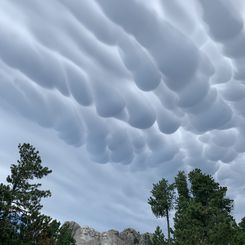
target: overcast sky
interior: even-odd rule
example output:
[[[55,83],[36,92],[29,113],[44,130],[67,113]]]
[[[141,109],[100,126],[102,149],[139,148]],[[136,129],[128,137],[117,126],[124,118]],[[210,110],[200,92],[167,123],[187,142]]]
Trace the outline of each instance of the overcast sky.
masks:
[[[140,231],[152,231],[163,221],[155,219],[147,203],[153,183],[164,177],[171,181],[179,170],[188,171],[197,167],[214,176],[220,183],[229,187],[229,196],[235,200],[235,215],[238,220],[244,215],[245,195],[245,44],[244,20],[245,16],[245,2],[241,0],[112,0],[0,0],[0,180],[3,181],[9,170],[9,166],[18,159],[17,148],[18,143],[29,142],[39,150],[44,164],[52,169],[53,173],[44,180],[44,187],[52,190],[53,196],[45,202],[45,212],[61,221],[73,220],[83,225],[89,225],[101,231],[113,228],[121,230],[128,226]]]

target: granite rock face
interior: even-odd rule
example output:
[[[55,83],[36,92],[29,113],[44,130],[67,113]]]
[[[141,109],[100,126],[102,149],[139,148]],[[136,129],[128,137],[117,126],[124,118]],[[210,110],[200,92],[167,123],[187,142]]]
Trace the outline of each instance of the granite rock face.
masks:
[[[101,232],[101,233],[96,231],[92,228],[86,227],[80,227],[77,223],[73,222],[68,222],[71,228],[72,228],[75,240],[77,245],[137,245],[151,245],[150,239],[151,240],[152,235],[148,233],[142,234],[141,234],[133,229],[129,228],[121,232],[119,232],[115,230],[110,230],[106,232]]]

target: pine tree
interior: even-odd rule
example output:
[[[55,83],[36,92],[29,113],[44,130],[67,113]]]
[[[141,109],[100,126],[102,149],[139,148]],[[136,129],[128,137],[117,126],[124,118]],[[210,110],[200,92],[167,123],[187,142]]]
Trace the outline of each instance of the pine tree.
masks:
[[[166,241],[163,233],[159,226],[157,226],[152,238],[152,245],[167,245],[167,241]]]
[[[178,193],[178,196],[179,202],[184,201],[188,201],[190,197],[189,191],[188,187],[187,178],[184,172],[185,171],[179,171],[176,177],[175,178],[175,185],[177,189]]]
[[[192,229],[183,229],[183,227],[187,227],[191,225],[191,221],[189,216],[188,215],[187,208],[191,206],[190,199],[190,195],[188,187],[187,177],[183,171],[180,171],[175,178],[175,186],[177,190],[178,195],[176,209],[174,220],[174,229],[175,227],[174,236],[175,240],[180,241],[187,241],[192,234],[193,227]]]
[[[168,238],[168,242],[170,245],[170,241],[171,237],[170,235],[171,231],[170,228],[169,213],[172,208],[173,208],[174,194],[174,186],[173,184],[169,184],[167,180],[165,179],[161,179],[157,184],[153,184],[152,195],[148,200],[148,204],[150,204],[153,212],[156,217],[166,217],[167,222]]]
[[[0,245],[29,245],[33,244],[38,245],[57,245],[62,244],[71,245],[73,240],[71,232],[69,233],[71,236],[71,242],[63,243],[58,243],[59,240],[64,233],[63,228],[60,228],[60,222],[52,219],[52,218],[41,213],[42,206],[41,201],[44,198],[51,196],[50,190],[41,190],[41,184],[36,181],[51,173],[51,170],[41,165],[41,159],[38,152],[32,145],[24,143],[24,144],[18,146],[20,158],[16,164],[11,165],[11,174],[6,178],[7,184],[0,184]],[[67,230],[67,235],[70,230]]]
[[[47,218],[40,215],[40,209],[42,208],[41,199],[51,195],[50,191],[40,190],[41,184],[35,183],[35,179],[40,179],[52,172],[46,167],[41,167],[41,159],[34,147],[29,144],[18,145],[20,158],[17,162],[18,163],[11,166],[11,173],[6,179],[8,184],[5,188],[5,199],[3,203],[4,207],[2,210],[2,215],[1,220],[4,224],[8,223],[15,228],[15,232],[21,236],[27,241],[35,241],[39,235],[40,231],[34,230],[38,228],[34,224],[47,222]],[[0,227],[4,230],[3,233],[6,234],[5,227]]]
[[[176,244],[204,244],[217,245],[232,244],[236,230],[236,225],[231,213],[233,201],[225,197],[227,188],[221,186],[209,175],[203,174],[200,169],[195,169],[189,173],[190,188],[189,192],[191,196],[182,195],[185,193],[179,185],[180,179],[184,179],[182,173],[177,176],[176,181],[177,190],[179,195],[175,219],[175,230],[174,235]],[[185,190],[188,182],[184,181],[182,186]]]

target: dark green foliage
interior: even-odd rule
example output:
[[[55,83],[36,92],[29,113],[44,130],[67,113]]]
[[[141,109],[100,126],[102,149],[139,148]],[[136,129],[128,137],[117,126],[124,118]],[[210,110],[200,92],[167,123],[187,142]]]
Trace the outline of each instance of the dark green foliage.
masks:
[[[174,228],[175,226],[174,236],[176,244],[214,244],[212,245],[232,244],[235,235],[236,225],[234,220],[230,213],[233,206],[233,201],[225,197],[227,189],[228,188],[222,187],[209,175],[203,174],[200,169],[195,169],[189,173],[188,178],[189,176],[190,189],[188,189],[187,178],[183,172],[179,172],[176,178],[176,186],[178,194],[176,213],[174,220]]]
[[[245,217],[243,217],[238,225],[240,230],[245,233]]]
[[[178,194],[178,203],[182,201],[188,201],[190,199],[190,195],[188,187],[187,178],[184,172],[182,171],[181,170],[175,178],[175,184]]]
[[[177,245],[232,245],[240,245],[245,244],[245,218],[237,225],[231,214],[233,207],[233,201],[226,197],[227,187],[222,187],[214,180],[212,176],[202,173],[200,169],[195,169],[186,175],[183,171],[179,172],[175,179],[176,199],[173,238],[170,242]],[[153,187],[152,194],[155,197],[149,199],[149,204],[151,204],[153,213],[157,216],[166,216],[166,211],[173,207],[171,200],[174,195],[172,185],[168,184],[166,180],[162,180]],[[170,189],[170,196],[168,187],[172,187]],[[155,233],[159,234],[159,229]]]
[[[241,221],[237,226],[236,234],[235,236],[233,244],[236,245],[244,245],[245,243],[245,216],[244,219],[243,217]]]
[[[189,173],[189,180],[191,184],[191,191],[193,198],[195,201],[200,203],[204,206],[214,206],[223,211],[230,213],[233,207],[233,201],[225,197],[227,191],[227,187],[220,187],[220,185],[214,181],[214,179],[209,175],[202,174],[200,169],[195,169]]]
[[[167,243],[167,242],[164,237],[164,235],[162,231],[159,226],[157,226],[152,238],[152,245],[166,245]]]
[[[41,213],[42,206],[40,201],[44,198],[51,196],[50,190],[41,190],[41,184],[36,181],[51,173],[51,170],[41,165],[41,159],[38,151],[36,151],[34,147],[29,144],[18,145],[20,158],[16,164],[11,165],[11,174],[6,178],[7,184],[0,184],[0,245],[29,245],[33,244],[40,245],[52,245],[65,244],[69,245],[74,243],[67,241],[67,243],[60,243],[61,236],[64,236],[64,231],[68,237],[68,232],[71,238],[71,232],[68,230],[65,232],[64,228],[60,227],[60,223],[52,218]]]
[[[149,199],[148,202],[151,206],[151,208],[153,212],[156,217],[166,217],[167,221],[168,235],[168,240],[170,243],[170,232],[169,213],[172,208],[173,208],[174,194],[174,186],[173,184],[169,184],[167,180],[165,179],[161,179],[157,184],[153,184],[152,195]]]
[[[184,172],[182,171],[181,170],[175,178],[175,186],[177,190],[178,195],[176,209],[174,220],[174,226],[175,230],[174,234],[175,240],[181,240],[182,242],[189,239],[189,238],[192,234],[192,228],[194,229],[197,227],[193,227],[189,229],[183,229],[183,227],[187,227],[192,226],[192,221],[190,217],[189,216],[189,212],[187,212],[187,207],[191,208],[192,203],[190,199],[190,195],[188,187],[187,178]]]
[[[157,184],[153,184],[153,188],[151,192],[152,194],[153,195],[149,198],[148,202],[151,206],[153,212],[156,217],[162,217],[166,216],[167,212],[173,208],[174,190],[174,185],[169,185],[167,180],[165,179],[161,179]]]
[[[74,245],[76,244],[74,239],[73,238],[72,228],[66,223],[64,225],[63,224],[59,230],[59,235],[57,240],[56,245]]]

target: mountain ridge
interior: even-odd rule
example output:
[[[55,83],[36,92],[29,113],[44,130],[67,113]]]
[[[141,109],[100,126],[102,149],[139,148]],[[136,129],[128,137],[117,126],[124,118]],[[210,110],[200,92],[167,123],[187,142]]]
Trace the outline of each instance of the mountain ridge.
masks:
[[[103,232],[99,232],[92,228],[87,226],[85,227],[81,227],[80,225],[73,221],[67,221],[69,222],[65,222],[71,227],[74,239],[76,240],[76,244],[79,245],[149,245],[151,244],[151,240],[152,234],[148,233],[144,233],[142,234],[131,228],[126,229],[121,232],[118,231],[113,229]]]

